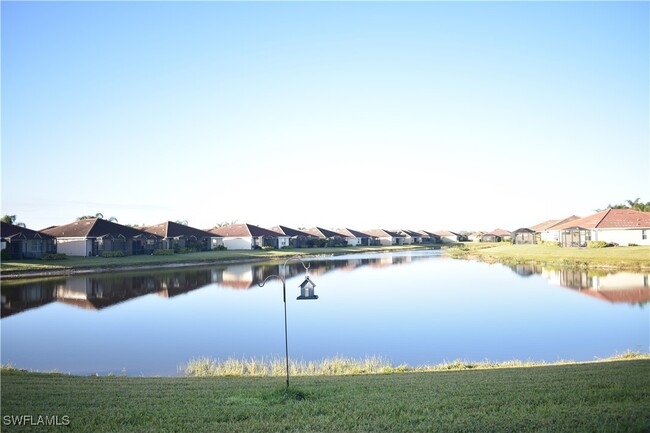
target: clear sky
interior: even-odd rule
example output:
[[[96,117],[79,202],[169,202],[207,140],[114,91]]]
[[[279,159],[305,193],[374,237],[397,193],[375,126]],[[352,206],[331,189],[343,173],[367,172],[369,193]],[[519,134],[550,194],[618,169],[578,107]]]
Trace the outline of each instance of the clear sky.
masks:
[[[2,136],[2,214],[14,214],[32,229],[71,222],[78,216],[100,212],[125,224],[150,224],[181,219],[200,229],[232,219],[264,226],[379,228],[474,230],[512,229],[574,214],[585,216],[600,207],[630,199],[650,200],[649,2],[467,2],[357,3],[333,2],[164,2],[2,2]]]

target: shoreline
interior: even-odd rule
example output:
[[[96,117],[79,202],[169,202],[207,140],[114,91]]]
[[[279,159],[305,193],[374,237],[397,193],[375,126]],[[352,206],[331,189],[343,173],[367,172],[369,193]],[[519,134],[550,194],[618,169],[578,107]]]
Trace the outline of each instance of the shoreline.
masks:
[[[424,246],[420,245],[406,245],[395,247],[356,247],[360,250],[322,251],[308,252],[289,250],[270,250],[267,255],[260,251],[258,257],[246,257],[203,259],[163,263],[137,263],[121,265],[108,264],[104,266],[73,267],[57,269],[49,269],[6,271],[0,272],[0,281],[34,278],[41,278],[66,276],[101,273],[118,272],[195,267],[263,262],[276,260],[281,261],[290,257],[311,258],[324,258],[356,254],[365,254],[406,251],[441,250],[441,245]],[[87,259],[81,256],[80,260]]]

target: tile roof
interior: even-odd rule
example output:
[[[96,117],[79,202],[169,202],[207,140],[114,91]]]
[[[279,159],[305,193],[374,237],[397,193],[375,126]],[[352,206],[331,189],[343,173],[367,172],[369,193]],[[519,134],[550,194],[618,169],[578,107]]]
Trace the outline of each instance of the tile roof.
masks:
[[[553,229],[557,226],[564,223],[575,220],[581,218],[575,215],[570,216],[561,220],[554,219],[545,221],[541,223],[528,227],[532,230],[539,232],[546,230]]]
[[[63,237],[94,238],[108,235],[121,235],[128,238],[139,237],[158,237],[156,235],[137,229],[112,222],[99,218],[93,218],[89,219],[85,219],[43,230],[42,232],[58,238]]]
[[[421,233],[416,231],[404,229],[400,231],[411,237],[421,237],[424,235]]]
[[[209,233],[217,234],[224,237],[260,237],[264,236],[271,237],[281,237],[286,235],[254,225],[245,223],[243,224],[234,224],[227,226],[208,230]]]
[[[6,239],[10,239],[16,237],[26,239],[35,239],[39,238],[44,239],[53,239],[53,237],[47,234],[19,226],[9,224],[2,222],[0,224],[0,234],[2,238]]]
[[[346,236],[340,233],[329,230],[320,227],[317,227],[306,230],[306,232],[312,235],[322,239],[327,238],[342,237],[346,237]]]
[[[336,231],[346,237],[353,238],[366,238],[371,237],[369,234],[354,230],[352,229],[345,228],[341,229],[337,229]]]
[[[491,234],[502,237],[507,236],[511,236],[511,232],[503,229],[498,229],[498,228],[489,233],[487,234]]]
[[[373,236],[380,237],[405,238],[406,237],[402,235],[389,230],[381,229],[373,229],[371,230],[366,230],[365,232]]]
[[[637,211],[632,209],[607,209],[589,216],[570,221],[559,225],[553,228],[559,230],[576,227],[588,229],[625,228],[650,228],[650,213]]]
[[[294,229],[285,226],[279,225],[271,228],[270,230],[292,237],[298,236],[309,237],[314,236],[306,232]]]
[[[435,234],[442,237],[443,236],[459,236],[458,234],[450,231],[442,230],[444,231],[437,231],[433,233]]]
[[[197,238],[212,237],[220,236],[219,235],[185,225],[170,221],[151,226],[140,227],[141,230],[166,238],[189,237],[193,236]]]

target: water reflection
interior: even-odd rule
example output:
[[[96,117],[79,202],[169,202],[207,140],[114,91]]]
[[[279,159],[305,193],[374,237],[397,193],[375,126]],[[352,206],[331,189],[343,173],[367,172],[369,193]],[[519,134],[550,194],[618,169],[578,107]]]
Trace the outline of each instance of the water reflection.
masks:
[[[247,290],[255,287],[268,276],[281,274],[283,264],[266,262],[235,264],[205,268],[183,268],[172,270],[147,271],[101,274],[32,280],[28,282],[12,281],[2,282],[1,317],[3,318],[54,302],[58,302],[90,310],[99,310],[142,296],[154,294],[169,298],[190,292],[211,284],[224,288],[239,290]],[[339,270],[349,272],[364,266],[379,268],[396,265],[403,265],[427,257],[418,253],[401,256],[381,255],[374,257],[308,260],[311,265],[309,272],[311,276],[319,276],[332,271]],[[304,267],[299,263],[287,263],[286,268],[286,278],[304,274]]]
[[[595,270],[590,271],[573,269],[548,269],[538,265],[511,265],[510,267],[514,272],[523,277],[535,275],[541,275],[552,285],[573,289],[582,294],[594,297],[601,300],[614,303],[642,304],[650,301],[650,281],[649,274],[626,272],[620,272],[612,273]]]

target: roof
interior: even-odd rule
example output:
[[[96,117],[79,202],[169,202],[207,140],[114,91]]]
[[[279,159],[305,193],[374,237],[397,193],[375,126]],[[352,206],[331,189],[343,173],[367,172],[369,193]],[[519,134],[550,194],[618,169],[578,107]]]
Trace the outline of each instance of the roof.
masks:
[[[93,218],[89,219],[83,219],[75,222],[46,229],[42,232],[58,238],[64,237],[95,238],[110,235],[121,235],[127,238],[142,237],[157,237],[156,235],[137,229],[112,222],[99,218]]]
[[[342,237],[346,237],[345,235],[334,231],[318,227],[317,227],[306,230],[307,234],[308,233],[319,238],[327,238]]]
[[[216,234],[225,237],[261,237],[265,236],[269,237],[280,237],[285,235],[272,230],[267,229],[251,224],[246,223],[242,224],[233,224],[228,226],[216,228],[208,230],[209,233]]]
[[[406,236],[388,230],[382,229],[375,229],[371,230],[366,230],[366,234],[367,233],[373,236],[380,237],[405,238],[404,237]]]
[[[487,234],[491,234],[502,237],[511,235],[511,232],[506,230],[497,228],[498,229],[496,229],[489,233]]]
[[[33,230],[19,226],[8,224],[1,221],[0,230],[0,234],[3,239],[10,239],[15,237],[25,239],[53,239],[53,236]]]
[[[423,236],[423,234],[419,232],[411,230],[403,229],[404,230],[400,230],[400,232],[405,234],[411,237],[418,237],[418,238]]]
[[[166,238],[191,237],[193,236],[197,238],[212,237],[219,236],[219,235],[185,225],[170,221],[166,221],[157,225],[141,227],[141,230]]]
[[[441,237],[437,234],[432,232],[430,232],[426,230],[420,230],[419,233],[420,233],[427,236],[432,237],[430,236]]]
[[[589,216],[570,221],[555,227],[559,230],[576,227],[587,229],[627,228],[650,228],[650,213],[637,211],[632,209],[607,209]]]
[[[450,231],[446,231],[445,230],[441,231],[437,231],[433,233],[435,234],[442,237],[443,236],[459,236],[458,234]]]
[[[518,229],[513,231],[512,234],[519,233],[535,233],[536,231],[532,229],[528,228],[520,228]]]
[[[290,228],[285,226],[279,225],[271,228],[271,230],[291,237],[301,236],[308,237],[312,236],[312,235],[306,232]]]
[[[581,217],[575,216],[577,215],[572,215],[572,216],[565,218],[561,220],[554,219],[545,221],[541,223],[528,227],[532,230],[539,232],[553,228],[556,226],[563,224],[567,222],[579,219]]]
[[[342,229],[337,229],[337,231],[346,237],[360,238],[364,238],[371,237],[369,234],[358,231],[351,229],[346,228]]]

